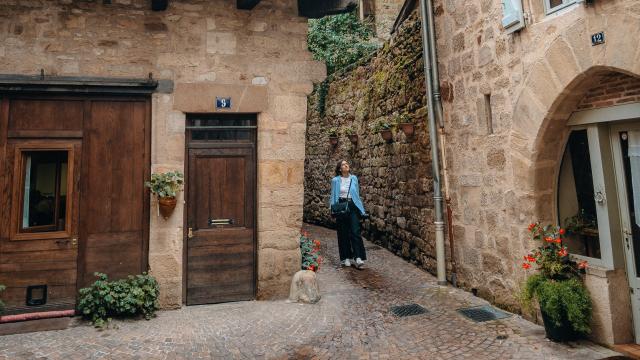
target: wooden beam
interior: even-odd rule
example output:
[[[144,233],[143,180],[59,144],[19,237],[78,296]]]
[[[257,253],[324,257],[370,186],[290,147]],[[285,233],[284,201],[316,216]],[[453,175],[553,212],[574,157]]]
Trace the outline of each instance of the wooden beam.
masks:
[[[298,11],[300,16],[310,18],[320,18],[329,15],[333,15],[353,11],[357,5],[357,0],[326,0],[322,1],[314,0],[298,0]]]
[[[254,8],[260,1],[261,0],[236,0],[238,9],[246,10],[250,10]]]

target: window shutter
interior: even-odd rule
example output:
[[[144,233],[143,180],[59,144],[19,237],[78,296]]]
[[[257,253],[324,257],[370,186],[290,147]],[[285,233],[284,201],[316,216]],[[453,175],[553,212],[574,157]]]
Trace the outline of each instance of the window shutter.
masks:
[[[503,12],[502,25],[506,32],[507,33],[511,33],[521,29],[525,26],[525,24],[522,7],[522,0],[502,0]]]

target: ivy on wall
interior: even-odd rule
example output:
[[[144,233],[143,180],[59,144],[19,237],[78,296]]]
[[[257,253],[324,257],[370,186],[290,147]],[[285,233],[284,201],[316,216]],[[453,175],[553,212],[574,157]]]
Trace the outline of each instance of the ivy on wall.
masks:
[[[310,19],[308,36],[307,40],[309,49],[316,60],[325,62],[327,67],[327,73],[330,74],[369,55],[377,49],[379,45],[374,39],[375,32],[371,23],[366,21],[361,23],[354,11],[349,13],[328,16],[318,19]]]

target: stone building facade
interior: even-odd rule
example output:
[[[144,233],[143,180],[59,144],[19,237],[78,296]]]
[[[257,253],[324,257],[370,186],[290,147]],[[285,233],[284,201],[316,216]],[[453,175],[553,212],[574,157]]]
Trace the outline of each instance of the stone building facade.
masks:
[[[632,235],[623,210],[625,193],[631,184],[620,164],[620,145],[633,130],[634,122],[624,122],[640,117],[638,89],[640,82],[640,53],[637,46],[640,33],[640,4],[636,1],[595,1],[592,5],[581,2],[565,1],[555,9],[543,0],[522,1],[524,28],[509,35],[502,27],[503,7],[496,1],[465,2],[461,1],[435,1],[439,65],[443,92],[446,136],[445,149],[459,280],[465,287],[478,289],[481,295],[505,307],[518,307],[516,295],[527,274],[521,267],[522,256],[534,246],[526,232],[527,224],[536,220],[566,224],[571,194],[575,203],[576,184],[567,185],[563,161],[573,150],[575,134],[588,132],[591,159],[585,166],[592,166],[593,183],[586,193],[590,192],[599,232],[593,245],[599,250],[590,254],[569,248],[590,262],[586,282],[594,300],[594,339],[607,343],[632,342],[635,326],[636,342],[640,341],[640,314],[632,259],[640,261],[636,255],[624,250],[625,242],[640,246],[636,235]],[[604,31],[605,43],[592,45],[591,35]]]
[[[256,250],[257,298],[285,297],[292,276],[300,267],[298,239],[302,218],[304,144],[307,97],[314,82],[322,81],[326,72],[324,65],[313,60],[306,46],[307,19],[298,16],[296,0],[264,0],[252,10],[237,10],[235,1],[210,2],[201,0],[171,1],[165,11],[152,11],[147,0],[116,0],[108,3],[67,0],[8,1],[0,1],[0,75],[40,75],[42,69],[45,78],[146,78],[150,76],[170,86],[151,95],[151,171],[186,170],[186,128],[188,114],[248,113],[257,115],[257,151]],[[158,215],[155,198],[151,200],[148,248],[149,270],[160,282],[161,306],[179,308],[185,301],[187,275],[185,271],[187,230],[185,213],[189,203],[181,193],[174,213],[167,220]],[[232,107],[228,110],[216,110],[216,97],[231,97]]]

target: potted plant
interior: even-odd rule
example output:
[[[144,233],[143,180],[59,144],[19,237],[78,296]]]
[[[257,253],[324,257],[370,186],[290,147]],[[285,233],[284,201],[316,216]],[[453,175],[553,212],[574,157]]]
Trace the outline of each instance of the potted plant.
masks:
[[[335,127],[331,127],[327,130],[328,138],[329,136],[329,141],[332,146],[336,146],[338,142],[338,129]]]
[[[323,260],[322,256],[320,254],[320,247],[321,243],[317,240],[312,240],[310,237],[308,232],[303,230],[300,236],[300,246],[302,261],[302,270],[309,270],[317,272]]]
[[[403,115],[399,115],[397,121],[400,128],[405,134],[407,136],[412,136],[414,132],[414,124],[411,118],[406,114],[401,114]]]
[[[181,190],[184,182],[184,175],[179,171],[171,171],[169,172],[152,174],[151,180],[145,183],[152,193],[157,196],[158,200],[159,208],[160,213],[165,219],[169,217],[175,208],[176,204],[176,193]]]
[[[391,130],[393,126],[393,124],[383,119],[379,119],[373,126],[373,131],[379,133],[382,137],[384,141],[388,142],[392,141],[392,139],[393,135]]]
[[[567,247],[561,244],[566,231],[560,227],[548,225],[543,227],[538,223],[533,223],[527,228],[533,240],[543,242],[540,246],[524,257],[525,262],[521,266],[526,270],[531,268],[532,264],[536,264],[539,272],[528,277],[524,287],[522,297],[524,308],[528,310],[532,309],[532,300],[538,300],[546,332],[548,338],[554,341],[566,341],[573,340],[591,332],[590,325],[592,310],[592,306],[589,294],[582,280],[582,274],[587,265],[586,260],[578,263],[570,259]]]
[[[348,126],[343,129],[343,133],[347,136],[352,144],[357,144],[358,140],[358,136],[355,132],[355,128],[354,130],[353,126]]]

